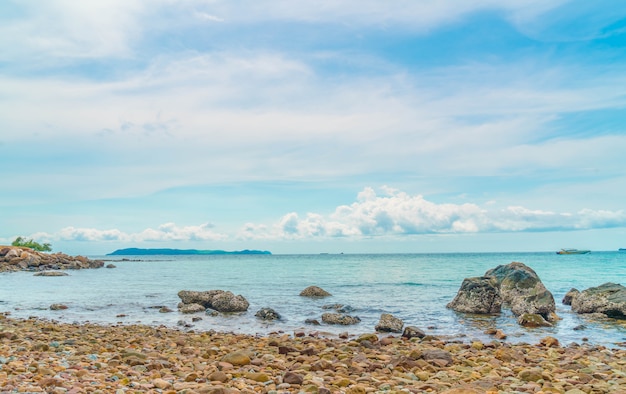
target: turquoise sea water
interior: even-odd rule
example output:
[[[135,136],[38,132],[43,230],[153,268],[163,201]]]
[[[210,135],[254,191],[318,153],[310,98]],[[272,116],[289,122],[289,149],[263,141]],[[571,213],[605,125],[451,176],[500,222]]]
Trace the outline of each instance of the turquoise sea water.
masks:
[[[0,273],[0,312],[10,312],[13,317],[33,316],[67,322],[93,322],[109,324],[125,324],[140,323],[176,327],[180,320],[193,325],[192,329],[262,334],[279,331],[290,333],[298,329],[334,334],[346,331],[352,334],[372,332],[382,313],[390,313],[404,320],[405,325],[417,326],[432,335],[445,335],[465,341],[478,340],[491,341],[483,332],[488,327],[499,328],[509,335],[506,341],[537,343],[541,337],[555,336],[564,344],[583,341],[615,347],[626,340],[626,323],[620,320],[595,321],[575,314],[560,301],[572,286],[581,290],[607,282],[626,284],[626,253],[614,252],[595,252],[585,255],[557,255],[553,252],[531,253],[411,254],[326,255],[124,256],[89,256],[109,260],[118,268],[70,271],[66,277],[34,277],[32,272]],[[526,329],[518,326],[513,316],[507,310],[499,316],[480,317],[458,314],[445,307],[454,298],[464,278],[483,275],[487,270],[514,261],[522,262],[534,269],[555,298],[558,315],[563,318],[552,328]],[[219,316],[199,315],[203,320],[192,322],[192,316],[177,313],[178,291],[183,290],[207,290],[220,289],[243,295],[251,304],[246,313]],[[361,318],[361,323],[351,326],[307,325],[303,322],[308,318],[321,320],[322,306],[336,303],[348,305],[355,309],[351,314]],[[273,323],[260,322],[254,315],[262,307],[271,307],[283,315],[283,320]],[[311,299],[298,296],[301,290],[311,285],[318,285],[333,295],[323,299]],[[68,306],[68,310],[52,311],[48,307],[54,303],[62,303]],[[176,312],[159,313],[158,306],[167,306]],[[573,330],[578,325],[587,326],[582,330]],[[142,261],[119,261],[124,258]]]

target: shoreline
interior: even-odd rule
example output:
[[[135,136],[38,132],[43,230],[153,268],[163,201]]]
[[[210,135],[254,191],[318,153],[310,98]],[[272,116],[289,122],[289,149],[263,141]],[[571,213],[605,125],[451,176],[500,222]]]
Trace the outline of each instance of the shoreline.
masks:
[[[68,324],[34,318],[20,320],[0,313],[0,393],[22,392],[75,393],[145,392],[150,393],[339,393],[394,392],[439,392],[451,394],[494,393],[515,391],[553,393],[622,392],[626,384],[626,350],[586,344],[561,346],[555,338],[546,337],[536,344],[512,344],[496,341],[464,344],[432,337],[406,339],[382,334],[363,334],[342,339],[311,336],[303,332],[274,334],[261,336],[231,333],[185,331],[161,326],[129,325]]]

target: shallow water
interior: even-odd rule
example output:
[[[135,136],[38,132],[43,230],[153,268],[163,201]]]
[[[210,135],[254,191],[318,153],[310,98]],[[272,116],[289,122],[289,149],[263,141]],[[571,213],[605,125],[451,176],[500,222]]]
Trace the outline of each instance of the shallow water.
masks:
[[[117,268],[107,269],[68,271],[69,277],[34,277],[32,272],[0,273],[0,311],[9,311],[14,318],[34,316],[68,322],[135,323],[175,326],[181,321],[192,324],[194,330],[211,330],[255,334],[302,329],[337,334],[344,331],[354,334],[372,332],[382,313],[390,313],[404,320],[405,325],[417,326],[430,334],[451,336],[466,341],[474,339],[491,340],[482,333],[487,327],[496,327],[509,335],[507,341],[536,343],[539,339],[548,335],[557,337],[562,343],[589,341],[614,347],[616,343],[626,341],[626,328],[623,321],[593,321],[570,312],[570,308],[561,304],[561,299],[572,286],[581,290],[607,282],[626,283],[626,253],[612,252],[596,252],[586,255],[557,255],[553,252],[535,253],[348,255],[248,255],[202,256],[90,256],[113,261]],[[555,298],[560,321],[552,328],[526,329],[518,326],[509,311],[494,317],[467,316],[449,310],[444,306],[453,299],[464,278],[483,275],[487,269],[519,260],[534,269]],[[177,292],[183,290],[205,290],[220,289],[243,295],[251,304],[246,313],[215,316],[200,314],[203,320],[191,323],[192,316],[174,313],[159,313],[157,306],[167,306],[175,311],[179,300]],[[351,314],[361,318],[361,323],[351,326],[305,325],[304,321],[309,318],[321,320],[322,306],[336,303],[348,305],[355,309]],[[262,307],[272,307],[284,317],[277,323],[260,322],[253,314]],[[320,286],[334,295],[323,299],[309,299],[297,295],[310,284]],[[49,306],[54,303],[62,303],[68,306],[68,310],[50,311]],[[587,326],[583,331],[572,329],[580,324]],[[123,258],[142,261],[119,261]]]

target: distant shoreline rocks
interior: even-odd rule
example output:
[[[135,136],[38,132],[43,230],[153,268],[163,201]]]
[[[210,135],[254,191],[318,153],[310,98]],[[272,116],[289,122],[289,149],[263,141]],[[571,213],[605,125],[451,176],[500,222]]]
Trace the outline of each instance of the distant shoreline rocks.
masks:
[[[149,255],[271,255],[271,251],[251,250],[230,251],[218,250],[207,250],[185,249],[158,248],[154,249],[150,248],[146,249],[142,248],[126,248],[115,250],[114,252],[107,254],[107,256],[122,255],[136,256]]]
[[[64,270],[83,269],[100,268],[104,266],[104,262],[100,260],[93,260],[83,256],[72,256],[62,253],[49,253],[39,252],[26,247],[6,246],[0,246],[0,272],[33,271],[49,271]]]

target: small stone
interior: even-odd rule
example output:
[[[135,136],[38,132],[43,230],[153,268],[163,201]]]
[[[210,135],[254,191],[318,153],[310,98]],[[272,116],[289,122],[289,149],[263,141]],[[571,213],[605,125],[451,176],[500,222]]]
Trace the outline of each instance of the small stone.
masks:
[[[238,366],[247,365],[251,363],[251,359],[248,352],[244,351],[236,351],[225,355],[222,359],[222,361]]]
[[[291,384],[300,385],[302,384],[304,379],[303,376],[294,372],[289,371],[288,370],[283,377],[283,382]]]
[[[172,385],[171,383],[163,379],[159,378],[156,379],[152,381],[152,383],[156,388],[161,389],[161,390],[170,388]]]

